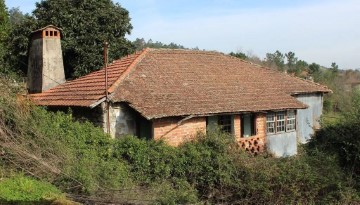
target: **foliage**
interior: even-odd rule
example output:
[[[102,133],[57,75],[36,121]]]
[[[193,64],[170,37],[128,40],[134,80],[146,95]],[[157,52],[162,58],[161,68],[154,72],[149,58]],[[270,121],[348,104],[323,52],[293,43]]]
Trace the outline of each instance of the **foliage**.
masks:
[[[273,53],[266,53],[266,57],[265,62],[266,60],[266,65],[272,68],[275,67],[279,70],[282,71],[284,70],[284,66],[285,66],[284,60],[285,56],[279,51],[277,50],[276,52],[272,54]]]
[[[125,34],[129,34],[132,28],[128,11],[122,7],[118,3],[114,3],[110,0],[92,0],[68,1],[46,0],[38,2],[32,16],[26,15],[24,19],[12,29],[9,41],[13,58],[10,62],[11,68],[21,69],[25,74],[27,67],[27,61],[26,57],[28,48],[28,37],[32,31],[51,24],[56,26],[62,29],[62,46],[64,61],[65,72],[67,77],[77,77],[83,75],[100,68],[103,64],[103,45],[106,40],[110,43],[109,61],[132,52],[133,48],[130,42],[125,38]]]
[[[176,165],[176,159],[178,150],[176,148],[167,146],[162,143],[164,142],[147,141],[143,139],[138,139],[135,137],[129,136],[118,140],[115,142],[114,153],[116,158],[123,159],[130,165],[130,171],[135,179],[142,183],[148,183],[159,180],[172,178],[173,173],[173,169]]]
[[[309,70],[310,74],[314,74],[318,73],[320,69],[320,65],[315,63],[313,63],[309,65]]]
[[[353,176],[357,183],[357,188],[360,189],[360,122],[360,93],[356,93],[352,100],[352,104],[350,112],[343,113],[343,117],[336,124],[325,125],[325,127],[319,131],[309,144],[309,149],[316,149],[328,154],[337,158],[340,165],[345,168],[350,175]]]
[[[235,52],[237,53],[231,52],[230,51],[229,55],[239,58],[245,60],[248,58],[245,53],[241,52]]]
[[[338,67],[339,68],[337,64],[334,62],[331,63],[331,68],[330,69],[333,73],[337,73],[339,71]]]
[[[291,52],[286,53],[285,56],[287,60],[287,66],[289,70],[294,70],[297,62],[297,57],[295,57],[295,53],[290,51]]]
[[[9,86],[1,86],[3,95],[0,98],[0,104],[2,109],[0,111],[0,132],[1,130],[0,147],[4,150],[6,154],[4,163],[17,169],[24,169],[36,176],[45,179],[61,188],[74,193],[93,193],[100,190],[108,188],[118,188],[125,184],[128,178],[128,174],[126,166],[120,161],[111,157],[112,147],[112,140],[100,129],[88,122],[84,123],[75,122],[71,115],[58,112],[49,112],[42,108],[36,107],[32,105],[26,99],[22,99],[15,100],[16,87]],[[2,83],[8,85],[12,83]]]
[[[148,47],[151,48],[160,48],[177,49],[189,49],[187,48],[186,48],[182,45],[171,42],[170,44],[166,44],[158,41],[155,42],[151,39],[150,39],[147,41],[146,42],[144,38],[136,38],[136,40],[132,42],[136,50],[138,50],[138,51]]]
[[[265,156],[253,157],[239,150],[233,142],[233,138],[223,133],[213,133],[206,135],[199,134],[196,141],[187,143],[176,149],[168,147],[161,142],[146,141],[132,137],[127,137],[117,142],[116,157],[126,160],[131,170],[132,176],[137,181],[156,190],[163,188],[161,192],[165,191],[166,195],[159,195],[158,202],[165,204],[192,203],[197,199],[211,203],[246,204],[260,203],[264,204],[321,203],[339,203],[357,200],[355,192],[348,183],[348,181],[339,166],[336,165],[336,159],[319,152],[313,152],[309,156],[306,152],[299,156],[285,159],[276,159]],[[154,183],[160,185],[154,187]]]
[[[48,182],[38,181],[20,174],[15,175],[9,178],[2,179],[0,182],[0,202],[17,202],[17,204],[25,203],[28,204],[31,202],[34,204],[36,204],[47,201],[52,201],[57,198],[61,197],[61,191],[49,183]]]
[[[9,18],[9,14],[7,8],[6,8],[4,0],[0,0],[0,71],[2,68],[4,63],[3,59],[5,55],[6,51],[6,43],[5,41],[8,35],[10,27]]]
[[[22,75],[27,72],[28,57],[27,56],[29,41],[29,35],[33,30],[37,29],[36,24],[36,20],[31,16],[27,14],[23,15],[22,13],[15,12],[11,14],[18,16],[16,17],[11,16],[10,19],[14,19],[14,24],[11,25],[11,30],[8,37],[7,42],[8,48],[8,52],[6,55],[6,61],[7,67],[6,74],[14,72]]]

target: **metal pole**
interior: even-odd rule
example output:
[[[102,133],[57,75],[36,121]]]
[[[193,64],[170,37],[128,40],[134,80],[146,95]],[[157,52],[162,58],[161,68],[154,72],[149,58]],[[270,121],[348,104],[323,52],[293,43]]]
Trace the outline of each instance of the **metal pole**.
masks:
[[[109,46],[108,42],[105,42],[104,45],[104,55],[105,73],[105,85],[106,103],[106,113],[107,120],[106,125],[107,129],[107,133],[110,134],[110,112],[109,114],[110,106],[108,92],[108,73],[107,69],[108,61],[108,46]]]

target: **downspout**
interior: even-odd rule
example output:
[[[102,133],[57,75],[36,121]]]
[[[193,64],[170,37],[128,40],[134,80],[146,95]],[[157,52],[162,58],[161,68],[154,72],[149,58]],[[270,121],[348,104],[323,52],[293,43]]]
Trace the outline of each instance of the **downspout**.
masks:
[[[109,98],[108,87],[108,73],[107,69],[108,61],[108,46],[109,46],[108,42],[105,42],[104,45],[104,55],[105,73],[105,85],[106,103],[106,123],[107,133],[110,134],[110,112],[109,114],[110,106]]]

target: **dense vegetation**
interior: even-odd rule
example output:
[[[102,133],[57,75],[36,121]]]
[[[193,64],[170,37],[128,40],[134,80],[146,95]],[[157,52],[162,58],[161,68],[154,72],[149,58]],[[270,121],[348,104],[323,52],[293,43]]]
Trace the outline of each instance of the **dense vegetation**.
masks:
[[[26,99],[16,95],[22,87],[6,80],[1,80],[0,113],[0,143],[2,154],[0,163],[3,177],[11,179],[13,173],[21,173],[36,179],[40,179],[55,186],[72,199],[82,202],[141,203],[179,204],[203,202],[213,203],[252,204],[262,203],[266,204],[317,203],[327,204],[332,203],[354,203],[359,202],[358,172],[359,146],[357,139],[360,135],[358,106],[354,108],[352,120],[343,124],[325,128],[313,142],[303,148],[297,157],[278,159],[263,155],[254,157],[245,153],[233,142],[231,137],[225,134],[215,132],[205,136],[199,133],[196,141],[187,143],[177,148],[168,146],[161,142],[147,141],[130,136],[119,139],[112,140],[98,128],[89,123],[76,123],[70,114],[48,112],[44,109],[34,106]],[[0,198],[11,200],[8,194],[0,191]],[[32,200],[45,198],[50,194],[46,192]],[[60,194],[56,189],[49,189],[53,195]]]
[[[247,60],[304,78],[311,79],[329,86],[335,93],[327,96],[324,103],[326,116],[323,120],[323,126],[310,143],[301,147],[298,156],[279,159],[273,158],[265,154],[254,157],[243,152],[233,141],[231,136],[218,132],[205,135],[199,133],[196,141],[184,144],[177,148],[167,146],[162,142],[148,141],[129,136],[120,139],[112,140],[100,129],[87,122],[81,123],[74,120],[71,114],[49,112],[45,109],[33,106],[26,97],[24,86],[13,80],[14,72],[22,71],[22,75],[26,74],[28,37],[31,31],[48,24],[53,24],[63,28],[63,52],[68,78],[82,75],[100,67],[102,63],[102,43],[106,40],[110,41],[112,53],[110,58],[115,58],[144,47],[187,49],[183,46],[173,43],[167,44],[139,39],[131,42],[123,37],[132,30],[129,15],[125,9],[109,0],[93,1],[65,1],[45,0],[37,4],[33,15],[23,14],[15,8],[9,10],[5,7],[4,0],[0,0],[0,102],[0,203],[7,202],[33,204],[56,202],[66,204],[65,197],[81,202],[100,203],[175,204],[321,204],[360,204],[360,96],[357,91],[347,87],[351,82],[360,80],[360,71],[341,71],[334,62],[329,68],[297,59],[294,52],[283,53],[279,51],[267,54],[265,59],[261,60],[257,57],[239,52],[229,54]],[[105,13],[102,9],[108,9]]]

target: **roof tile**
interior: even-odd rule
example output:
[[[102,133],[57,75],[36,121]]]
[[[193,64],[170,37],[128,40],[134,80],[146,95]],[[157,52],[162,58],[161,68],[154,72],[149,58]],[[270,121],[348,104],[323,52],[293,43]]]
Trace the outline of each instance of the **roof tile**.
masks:
[[[148,119],[159,118],[169,116],[202,115],[225,113],[305,108],[306,106],[291,96],[295,94],[321,92],[331,92],[327,87],[266,68],[230,56],[215,52],[184,50],[156,49],[146,49],[142,52],[134,54],[113,62],[108,68],[108,90],[112,95],[112,102],[126,102]],[[38,105],[60,106],[90,106],[97,102],[105,97],[104,68],[78,79],[67,82],[43,93],[30,95]]]

